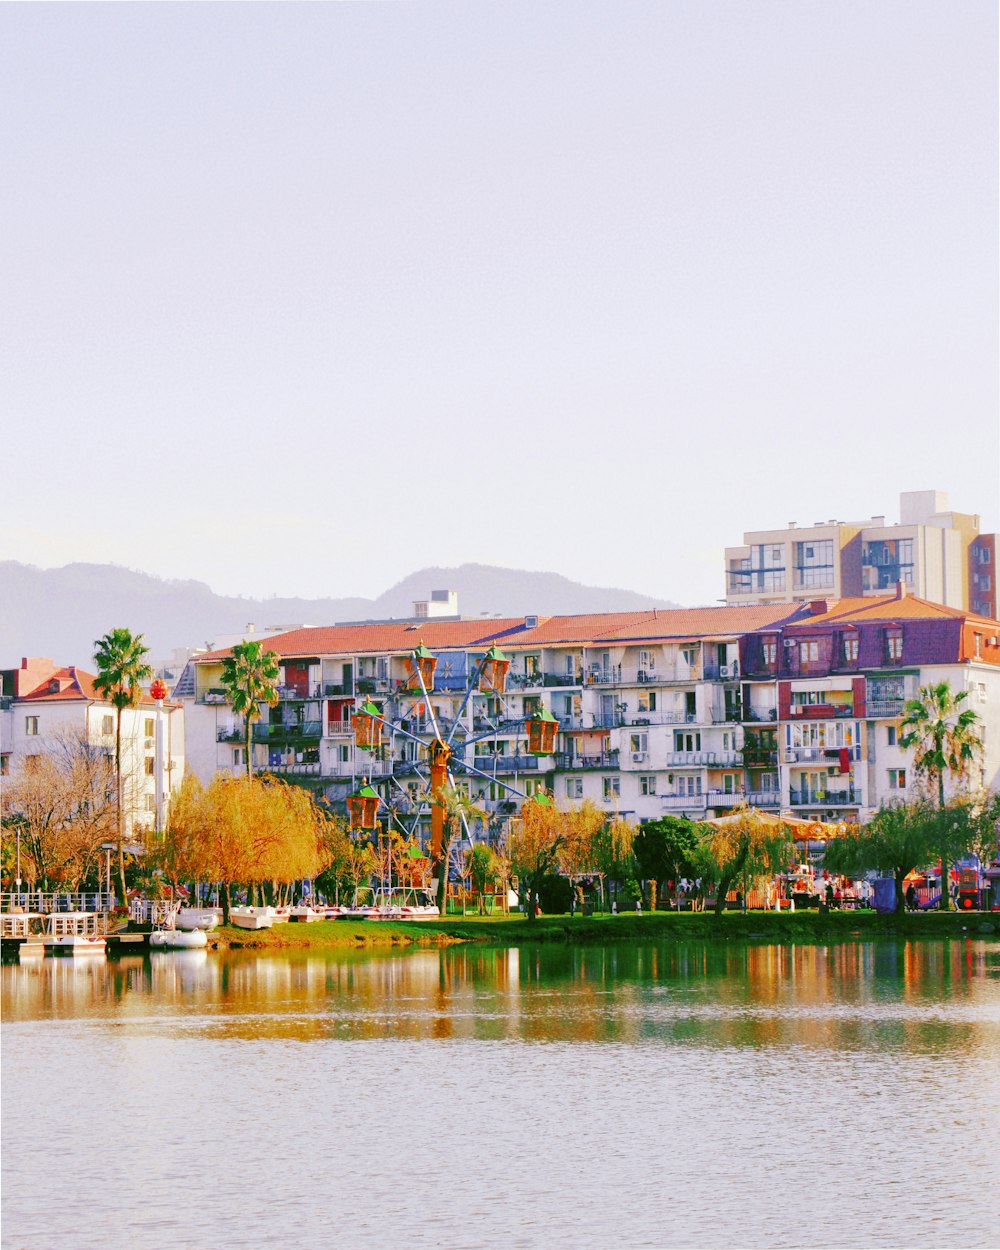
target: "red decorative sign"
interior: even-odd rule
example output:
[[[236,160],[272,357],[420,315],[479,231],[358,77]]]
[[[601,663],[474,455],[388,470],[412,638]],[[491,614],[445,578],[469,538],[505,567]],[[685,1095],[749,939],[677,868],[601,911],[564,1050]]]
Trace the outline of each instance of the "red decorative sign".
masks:
[[[150,695],[155,700],[162,700],[167,697],[168,691],[166,684],[162,679],[156,679],[151,683],[150,690]]]

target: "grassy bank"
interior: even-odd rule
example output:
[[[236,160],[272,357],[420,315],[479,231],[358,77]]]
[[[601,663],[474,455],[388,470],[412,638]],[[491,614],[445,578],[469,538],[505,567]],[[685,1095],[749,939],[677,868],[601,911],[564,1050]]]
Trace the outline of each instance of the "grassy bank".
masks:
[[[878,937],[925,938],[984,936],[1000,933],[1000,914],[939,912],[881,916],[873,912],[833,912],[826,914],[799,911],[793,914],[764,912],[712,914],[670,913],[610,916],[543,916],[531,924],[521,915],[499,918],[471,917],[412,923],[331,921],[308,924],[283,924],[269,930],[247,931],[229,927],[210,934],[210,945],[217,949],[370,948],[416,945],[446,945],[458,942],[497,946],[515,946],[535,942],[594,944],[642,941],[750,941],[811,943],[862,940]]]

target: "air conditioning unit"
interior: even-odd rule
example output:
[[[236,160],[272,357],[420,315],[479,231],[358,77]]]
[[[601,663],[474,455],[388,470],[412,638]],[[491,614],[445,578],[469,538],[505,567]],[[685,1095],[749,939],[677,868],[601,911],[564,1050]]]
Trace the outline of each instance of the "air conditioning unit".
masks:
[[[632,763],[641,763],[645,761],[646,757],[646,752],[632,752]]]
[[[783,640],[783,644],[786,649],[795,647],[796,643],[795,639],[788,639]]]
[[[721,677],[726,678],[733,676],[733,671],[731,666],[727,665],[722,665],[720,668],[720,673]]]

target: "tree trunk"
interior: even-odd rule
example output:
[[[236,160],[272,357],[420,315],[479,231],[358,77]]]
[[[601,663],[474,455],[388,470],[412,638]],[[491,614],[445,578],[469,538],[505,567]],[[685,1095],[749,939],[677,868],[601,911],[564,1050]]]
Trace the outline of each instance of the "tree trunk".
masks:
[[[223,915],[222,921],[224,925],[228,926],[230,922],[231,899],[230,898],[230,887],[229,882],[222,882],[219,891]]]
[[[947,857],[943,847],[941,853],[941,880],[940,909],[944,911],[950,910],[949,877],[950,866],[947,861]],[[945,806],[944,785],[943,771],[938,777],[939,810],[943,811]]]
[[[903,883],[905,876],[905,871],[901,869],[894,870],[896,912],[902,914],[906,909],[905,895],[903,889]]]
[[[450,859],[451,839],[446,828],[442,836],[442,842],[441,855],[436,867],[438,881],[436,895],[436,903],[439,909],[440,916],[443,920],[446,916],[448,872]]]
[[[121,769],[121,717],[122,709],[117,707],[115,756],[116,788],[117,799],[116,806],[117,845],[119,882],[121,894],[121,904],[127,908],[127,890],[125,878],[124,850],[123,807],[123,785]]]
[[[252,765],[251,761],[252,741],[252,722],[251,717],[248,713],[245,719],[245,742],[246,768],[248,780],[252,779]]]

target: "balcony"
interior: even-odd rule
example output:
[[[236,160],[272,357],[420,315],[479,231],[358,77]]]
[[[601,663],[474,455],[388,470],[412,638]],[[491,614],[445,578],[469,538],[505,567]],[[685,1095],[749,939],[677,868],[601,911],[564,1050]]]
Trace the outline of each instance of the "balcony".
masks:
[[[253,729],[253,739],[254,743],[294,742],[309,739],[319,739],[322,735],[322,726],[319,720],[294,723],[278,723],[254,724]]]
[[[706,795],[702,793],[686,795],[676,794],[661,795],[661,809],[665,811],[687,811],[704,810],[706,806]]]
[[[279,684],[275,688],[281,701],[303,701],[320,698],[323,694],[323,683],[317,683],[307,684],[303,687],[296,687],[283,684]]]
[[[744,709],[743,717],[744,722],[774,722],[777,718],[777,710],[773,707],[752,707]]]
[[[845,788],[831,789],[791,788],[790,793],[790,802],[792,806],[826,807],[849,806],[858,806],[862,804],[862,797],[860,789],[850,786]]]
[[[870,699],[866,705],[866,716],[873,718],[882,718],[899,719],[903,714],[906,700],[900,699]]]
[[[789,718],[794,719],[829,719],[850,718],[855,716],[853,703],[847,704],[817,703],[813,704],[793,704],[789,709]]]
[[[353,736],[354,732],[353,725],[351,720],[332,720],[327,723],[327,728],[326,732],[327,736],[332,737]]]
[[[666,753],[666,767],[742,767],[743,762],[741,753],[737,751],[676,751]]]
[[[846,746],[840,747],[815,746],[786,748],[783,752],[783,759],[785,763],[813,763],[827,766],[839,762],[841,750],[847,751],[849,760],[856,761],[861,759],[860,746]]]
[[[260,771],[283,776],[318,776],[322,775],[322,767],[320,762],[304,763],[270,764],[261,767]]]
[[[367,752],[357,751],[353,760],[344,761],[337,759],[329,761],[324,770],[325,775],[335,778],[357,778],[366,777],[370,779],[387,777],[404,767],[401,761],[374,759]]]
[[[543,675],[543,685],[546,687],[579,687],[583,685],[583,675],[582,672],[575,675],[571,674],[551,674],[547,673]]]
[[[513,755],[509,756],[477,755],[472,757],[471,766],[489,776],[529,771],[539,771],[539,758],[531,755]],[[459,762],[465,762],[459,755]]]
[[[742,708],[737,704],[732,705],[728,705],[722,708],[711,708],[711,720],[713,724],[728,723],[742,723]]]
[[[639,726],[696,723],[696,717],[685,713],[660,711],[640,711],[638,712],[625,712],[617,723],[629,726]]]
[[[246,739],[245,728],[242,726],[233,726],[229,727],[219,727],[217,730],[217,743],[232,743],[236,744],[245,743]]]
[[[737,793],[714,790],[708,790],[707,795],[707,806],[715,808],[732,808],[744,803],[751,807],[776,809],[780,807],[780,794],[779,790],[763,791],[750,791]]]
[[[742,753],[742,763],[745,768],[770,768],[776,766],[778,762],[778,752],[776,748],[744,747]]]
[[[354,693],[354,685],[353,681],[341,682],[324,682],[322,687],[324,696],[329,697],[351,697]]]
[[[590,755],[568,754],[559,754],[555,756],[555,765],[558,770],[573,771],[619,769],[620,752],[615,750]]]

